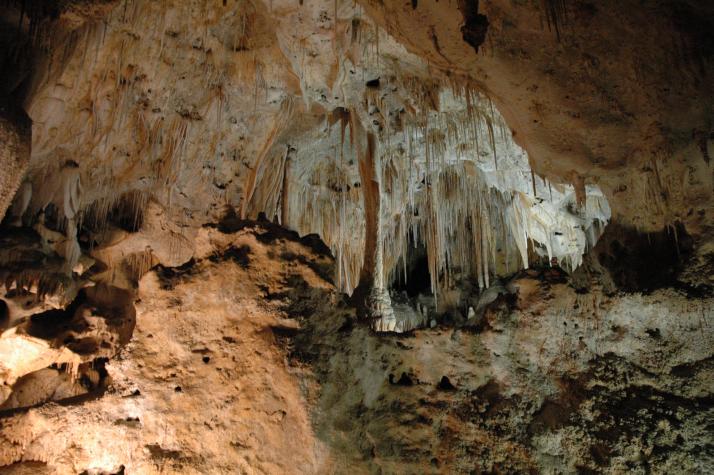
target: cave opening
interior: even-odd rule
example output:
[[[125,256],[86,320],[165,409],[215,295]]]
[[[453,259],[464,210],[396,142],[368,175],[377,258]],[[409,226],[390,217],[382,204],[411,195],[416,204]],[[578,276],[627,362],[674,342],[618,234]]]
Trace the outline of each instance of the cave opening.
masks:
[[[396,292],[405,292],[411,298],[415,298],[421,295],[427,295],[431,294],[431,281],[429,269],[427,249],[423,244],[416,244],[410,240],[405,266],[399,266],[395,272],[395,278],[391,289]]]
[[[675,224],[659,232],[641,233],[635,229],[614,225],[594,249],[602,265],[606,267],[615,283],[619,288],[628,292],[642,292],[649,293],[662,287],[683,285],[678,278],[687,260],[692,256],[693,240],[681,222]]]

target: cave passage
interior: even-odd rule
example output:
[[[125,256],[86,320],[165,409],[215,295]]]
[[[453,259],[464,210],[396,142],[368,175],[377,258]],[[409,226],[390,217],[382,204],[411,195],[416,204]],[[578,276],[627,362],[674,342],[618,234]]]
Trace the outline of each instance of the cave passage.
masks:
[[[401,268],[397,268],[395,281],[393,283],[391,289],[396,292],[406,292],[409,297],[414,298],[420,295],[427,295],[431,294],[431,280],[429,272],[428,259],[425,246],[410,246],[407,256],[406,276]]]

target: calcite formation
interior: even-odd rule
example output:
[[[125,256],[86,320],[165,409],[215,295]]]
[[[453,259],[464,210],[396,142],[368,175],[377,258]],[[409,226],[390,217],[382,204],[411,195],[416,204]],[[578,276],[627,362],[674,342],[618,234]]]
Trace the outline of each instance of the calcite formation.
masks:
[[[526,153],[515,144],[501,115],[468,78],[458,80],[431,68],[423,59],[412,55],[362,13],[360,5],[343,5],[330,13],[317,4],[297,8],[291,4],[207,4],[201,15],[194,3],[162,4],[136,2],[112,9],[101,24],[90,23],[70,34],[60,70],[50,61],[25,102],[34,124],[32,161],[14,218],[20,221],[52,208],[67,237],[61,254],[72,269],[79,258],[78,223],[88,219],[97,228],[105,227],[112,209],[119,205],[138,215],[152,201],[168,212],[169,219],[188,229],[217,219],[228,205],[242,218],[263,214],[303,234],[317,233],[338,258],[337,285],[349,294],[363,281],[382,295],[409,254],[409,243],[426,246],[434,294],[453,285],[453,278],[477,276],[480,287],[487,287],[491,276],[529,266],[529,242],[542,254],[574,269],[611,215],[606,201],[597,187],[580,185],[578,198],[572,185],[552,183],[531,173]],[[166,265],[178,260],[146,245],[151,258]],[[190,243],[177,243],[174,252],[190,258]]]
[[[275,0],[12,0],[0,10],[0,434],[0,465],[11,473],[443,473],[706,472],[711,470],[712,289],[714,285],[714,115],[714,8],[705,2],[546,0],[373,1]]]

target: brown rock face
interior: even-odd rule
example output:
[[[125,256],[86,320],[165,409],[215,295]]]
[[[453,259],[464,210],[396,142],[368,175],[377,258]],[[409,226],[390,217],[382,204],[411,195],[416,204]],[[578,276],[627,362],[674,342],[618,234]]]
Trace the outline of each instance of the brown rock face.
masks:
[[[30,121],[24,111],[6,105],[0,107],[0,140],[3,144],[0,154],[0,200],[0,220],[4,217],[21,183],[30,160]]]

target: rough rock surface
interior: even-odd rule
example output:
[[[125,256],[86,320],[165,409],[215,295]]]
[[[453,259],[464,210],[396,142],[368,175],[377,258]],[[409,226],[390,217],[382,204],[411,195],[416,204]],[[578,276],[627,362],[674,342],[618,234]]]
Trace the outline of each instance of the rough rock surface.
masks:
[[[0,175],[0,220],[4,217],[21,183],[30,160],[30,130],[29,121],[23,112],[18,112],[8,107],[0,106],[0,140],[3,146],[0,152],[0,164],[2,164],[2,171]]]
[[[232,234],[206,228],[197,239],[202,250],[195,260],[178,268],[160,268],[141,279],[136,302],[137,327],[131,342],[106,367],[112,384],[101,397],[79,403],[45,405],[0,420],[7,473],[16,473],[31,462],[34,473],[115,473],[123,467],[126,473],[525,473],[625,472],[640,473],[708,473],[714,460],[710,436],[714,414],[712,300],[692,298],[671,289],[644,294],[602,294],[599,274],[590,274],[590,291],[578,290],[563,273],[552,269],[523,272],[505,283],[503,293],[470,320],[457,325],[442,319],[435,328],[418,330],[405,336],[374,334],[323,276],[333,261],[311,243],[272,226],[249,225]]]

